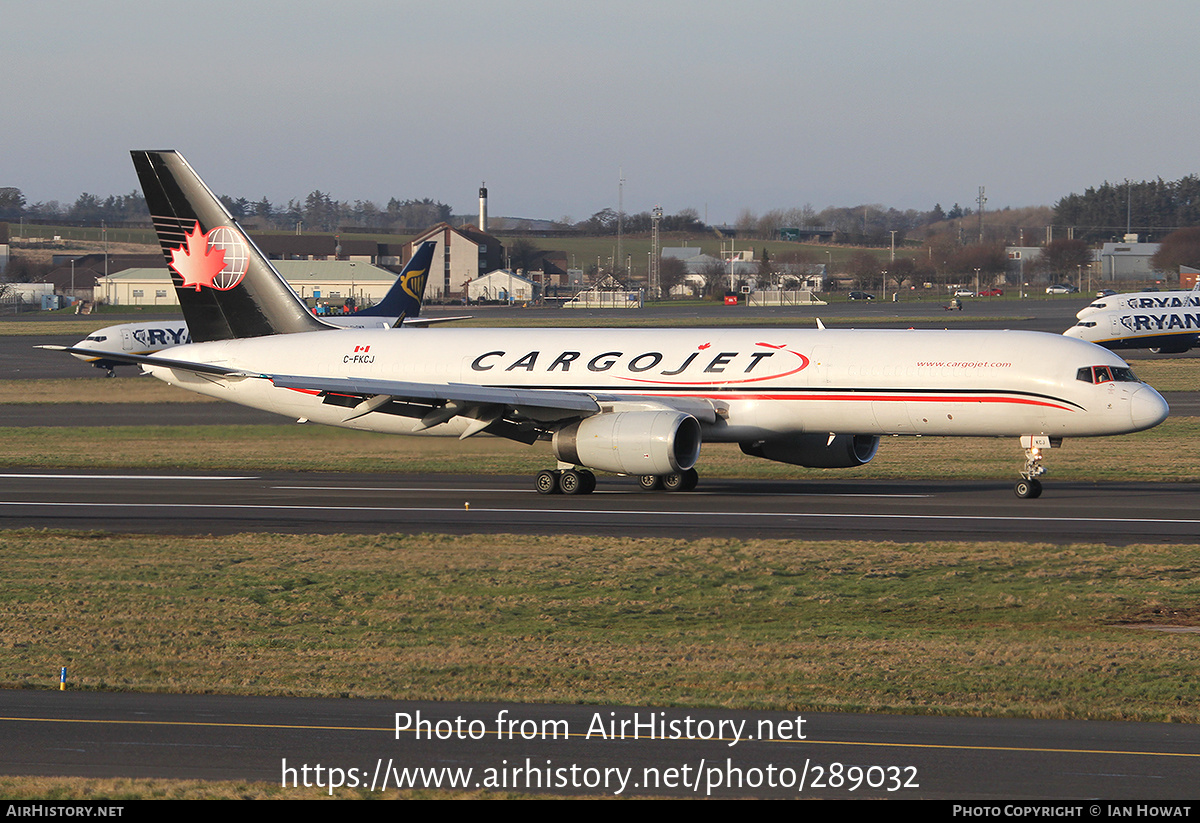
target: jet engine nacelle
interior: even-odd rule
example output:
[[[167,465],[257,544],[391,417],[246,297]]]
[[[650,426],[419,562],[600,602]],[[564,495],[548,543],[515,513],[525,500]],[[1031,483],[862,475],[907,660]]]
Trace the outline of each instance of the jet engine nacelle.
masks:
[[[696,418],[687,413],[663,410],[651,411],[612,412],[593,416],[559,430],[554,434],[553,447],[556,457],[561,461],[610,472],[632,475],[658,475],[675,474],[692,468],[698,458],[702,439],[700,425]]]
[[[879,436],[837,434],[831,438],[822,434],[804,434],[770,440],[746,442],[739,444],[745,454],[774,461],[814,468],[841,468],[854,467],[866,464],[875,456],[879,443]]]

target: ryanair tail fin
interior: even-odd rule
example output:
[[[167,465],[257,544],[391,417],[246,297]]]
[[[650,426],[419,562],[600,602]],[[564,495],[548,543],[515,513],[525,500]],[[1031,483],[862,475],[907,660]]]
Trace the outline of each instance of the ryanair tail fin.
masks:
[[[132,151],[132,157],[163,252],[193,341],[198,342],[322,330],[330,327],[316,319],[180,154],[174,151]]]
[[[424,289],[426,284],[434,251],[438,241],[426,241],[419,246],[381,302],[369,308],[358,311],[355,316],[386,317],[408,320],[418,317],[421,310]]]

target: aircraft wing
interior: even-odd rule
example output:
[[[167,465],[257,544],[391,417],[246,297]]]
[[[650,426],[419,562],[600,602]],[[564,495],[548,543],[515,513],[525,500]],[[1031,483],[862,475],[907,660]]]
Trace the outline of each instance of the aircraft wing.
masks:
[[[285,375],[268,375],[268,379],[277,387],[304,391],[365,398],[384,396],[395,400],[427,404],[453,403],[462,406],[499,405],[535,413],[526,415],[541,420],[551,420],[600,413],[600,406],[592,396],[583,393],[566,391],[493,387],[454,383],[424,383],[363,378],[317,377]]]
[[[427,383],[366,378],[275,375],[151,355],[138,355],[50,345],[36,348],[106,357],[121,362],[175,369],[231,379],[257,378],[270,380],[276,387],[321,395],[325,403],[347,408],[345,422],[378,411],[422,419],[418,431],[460,416],[472,419],[463,438],[488,428],[497,435],[533,442],[537,435],[533,427],[612,411],[639,409],[669,409],[693,415],[702,422],[713,423],[720,412],[709,400],[699,398],[642,396],[622,394],[592,394],[578,391],[486,386],[458,383]],[[521,427],[522,421],[533,425]]]
[[[462,316],[440,317],[429,317],[405,318],[398,323],[397,326],[416,327],[424,327],[436,324],[469,319],[474,316]]]
[[[536,426],[588,417],[610,411],[665,409],[687,413],[706,423],[714,423],[720,412],[710,401],[700,398],[597,394],[565,390],[483,386],[458,383],[424,383],[366,378],[316,377],[293,375],[264,375],[277,387],[322,395],[325,403],[347,407],[346,422],[375,411],[420,418],[419,431],[461,416],[472,420],[462,435],[463,439],[484,430],[496,435],[531,442],[537,438]]]
[[[80,355],[123,363],[152,366],[163,366],[198,373],[231,378],[264,377],[260,374],[238,369],[202,363],[194,363],[150,355],[139,355],[121,352],[110,352],[97,349],[54,345],[39,345],[34,348]]]

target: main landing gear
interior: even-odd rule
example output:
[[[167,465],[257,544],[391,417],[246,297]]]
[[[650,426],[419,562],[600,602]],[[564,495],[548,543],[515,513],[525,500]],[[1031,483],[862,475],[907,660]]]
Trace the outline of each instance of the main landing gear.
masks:
[[[1037,479],[1047,471],[1041,463],[1043,449],[1061,446],[1061,438],[1053,438],[1040,436],[1021,436],[1021,443],[1026,455],[1026,462],[1020,474],[1022,479],[1015,484],[1014,491],[1017,497],[1024,499],[1036,499],[1042,494],[1042,483]]]
[[[576,469],[572,467],[553,470],[543,470],[536,475],[535,486],[538,493],[545,495],[562,494],[571,495],[590,494],[596,489],[596,476],[588,469]],[[690,491],[696,488],[698,481],[698,474],[695,469],[689,469],[683,472],[664,475],[644,475],[638,477],[639,487],[645,491]]]
[[[639,476],[639,486],[644,491],[654,491],[658,490],[673,491],[690,491],[696,488],[698,481],[698,472],[693,468],[679,473],[663,475],[647,475]]]
[[[560,494],[575,495],[592,493],[596,487],[596,477],[591,471],[584,469],[578,470],[572,468],[556,470],[543,470],[537,474],[535,483],[538,493],[543,495]]]

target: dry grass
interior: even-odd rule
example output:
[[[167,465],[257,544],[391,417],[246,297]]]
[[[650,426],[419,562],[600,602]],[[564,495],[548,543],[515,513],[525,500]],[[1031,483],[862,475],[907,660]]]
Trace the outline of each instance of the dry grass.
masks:
[[[1179,359],[1139,360],[1128,359],[1138,377],[1161,391],[1177,392],[1188,391],[1200,391],[1200,359],[1192,358],[1177,358]]]
[[[527,795],[515,792],[461,791],[389,791],[372,793],[365,789],[328,789],[315,786],[284,787],[272,782],[177,780],[120,778],[92,779],[57,777],[0,777],[0,796],[9,801],[90,801],[109,800],[115,803],[138,800],[323,800],[370,799],[374,800],[455,799],[554,799],[554,795]]]
[[[150,537],[22,531],[1,534],[6,561],[0,574],[0,686],[53,688],[60,665],[68,667],[71,688],[89,689],[752,708],[1200,721],[1200,679],[1195,670],[1197,635],[1130,630],[1126,623],[1198,623],[1200,546],[1068,546],[997,544],[558,538],[540,541],[518,536],[296,536]]]
[[[37,379],[23,380],[0,380],[0,405],[90,404],[139,403],[220,403],[221,401],[191,392],[177,389],[149,376],[134,376],[131,371],[125,369],[123,375],[112,379],[92,378]],[[80,368],[89,368],[81,361]]]
[[[525,445],[483,436],[468,439],[390,436],[313,425],[212,426],[180,427],[133,426],[76,428],[0,427],[0,460],[10,467],[51,468],[181,468],[246,471],[287,471],[436,472],[486,474],[532,474],[554,461],[548,444]],[[852,469],[809,469],[747,457],[734,444],[705,444],[697,467],[703,477],[767,479],[1012,479],[1024,458],[1016,439],[884,437],[877,457],[868,466]],[[1200,418],[1172,418],[1153,430],[1121,437],[1072,439],[1045,457],[1051,479],[1097,480],[1200,481],[1200,466],[1194,446],[1200,436]],[[219,417],[221,405],[213,405],[214,417]]]

